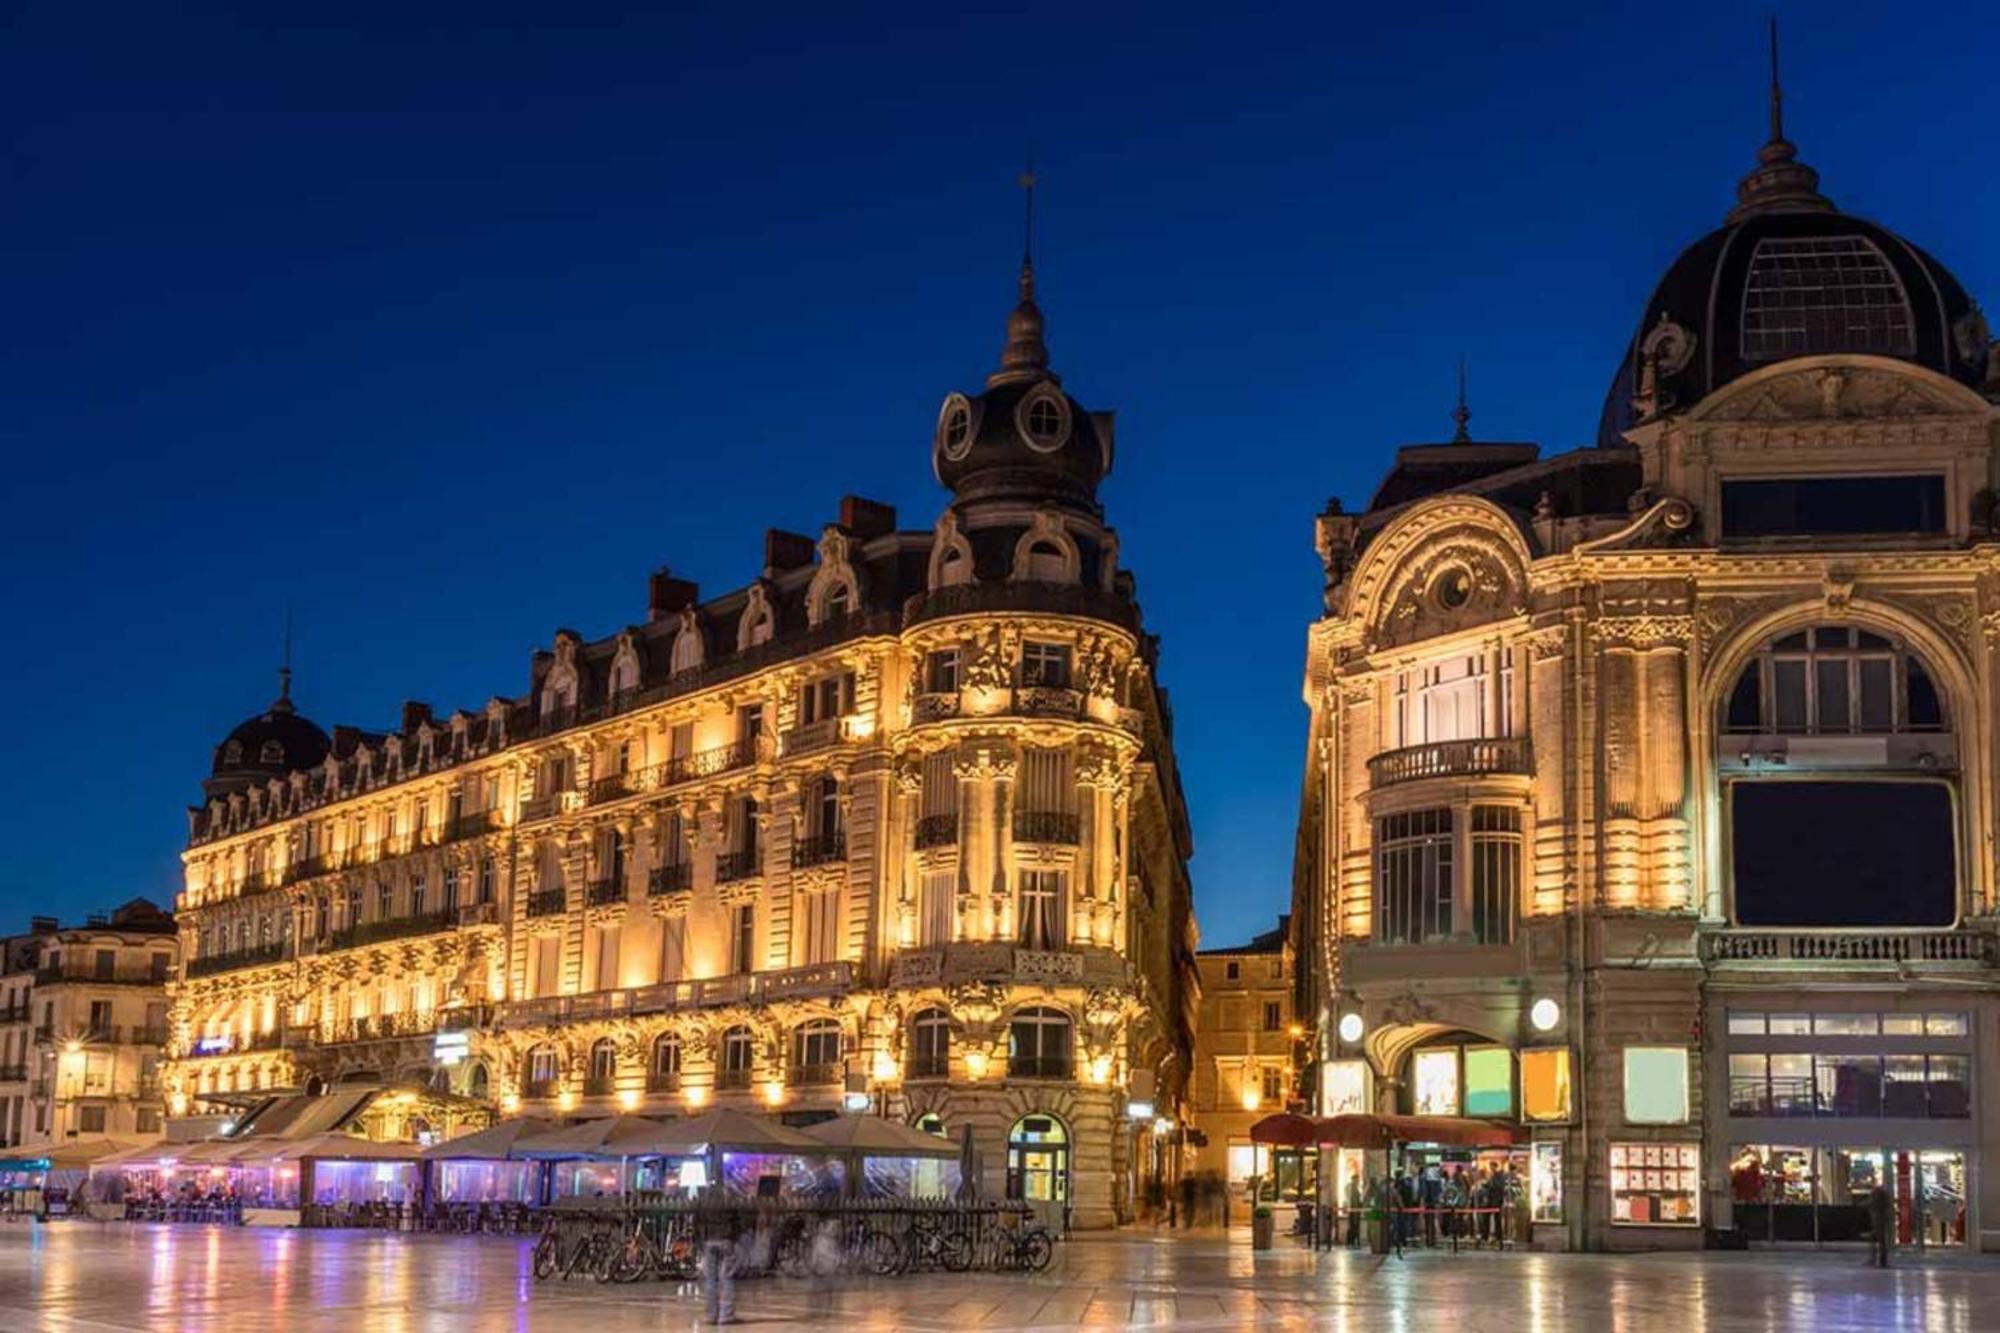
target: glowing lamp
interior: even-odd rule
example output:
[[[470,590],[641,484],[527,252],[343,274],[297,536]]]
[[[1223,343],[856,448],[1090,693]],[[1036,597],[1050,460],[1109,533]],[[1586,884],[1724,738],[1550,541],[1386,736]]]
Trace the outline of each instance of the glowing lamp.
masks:
[[[638,1106],[640,1099],[639,1093],[631,1088],[619,1092],[618,1101],[622,1109],[630,1111]]]
[[[775,1079],[766,1082],[763,1086],[763,1095],[768,1104],[776,1106],[784,1102],[786,1090],[784,1083]]]
[[[1092,1082],[1101,1085],[1108,1084],[1111,1078],[1112,1066],[1112,1057],[1108,1055],[1099,1055],[1092,1058],[1089,1065],[1089,1075]]]
[[[1255,1112],[1261,1105],[1261,1091],[1254,1087],[1247,1087],[1242,1091],[1241,1102],[1243,1109],[1247,1112]]]
[[[1365,1021],[1358,1012],[1349,1011],[1340,1017],[1337,1030],[1341,1041],[1351,1045],[1360,1042],[1366,1031]]]
[[[558,1095],[557,1102],[558,1109],[564,1112],[569,1112],[575,1108],[578,1098],[573,1090],[564,1090]]]
[[[982,1079],[986,1074],[990,1059],[985,1051],[973,1050],[966,1053],[965,1059],[968,1076],[974,1080]]]
[[[518,1112],[521,1105],[521,1099],[518,1094],[510,1092],[503,1095],[500,1099],[500,1106],[503,1112],[510,1115]]]
[[[709,1090],[703,1086],[688,1086],[683,1091],[683,1099],[686,1105],[692,1109],[699,1108],[707,1103]]]
[[[1532,1025],[1537,1031],[1548,1032],[1557,1026],[1561,1019],[1561,1007],[1554,999],[1545,996],[1535,1000],[1530,1009],[1529,1018]]]

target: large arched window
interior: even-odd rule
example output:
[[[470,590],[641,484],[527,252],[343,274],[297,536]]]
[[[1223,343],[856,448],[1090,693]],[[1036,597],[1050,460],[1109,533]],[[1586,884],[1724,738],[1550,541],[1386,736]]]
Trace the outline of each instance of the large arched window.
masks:
[[[806,1021],[794,1029],[792,1056],[792,1081],[796,1083],[823,1083],[837,1080],[844,1071],[842,1065],[842,1034],[838,1023],[830,1018]]]
[[[1048,1007],[1030,1007],[1018,1011],[1011,1022],[1009,1032],[1009,1077],[1066,1079],[1072,1076],[1072,1024],[1069,1016],[1060,1010]]]
[[[475,1061],[468,1068],[465,1085],[467,1097],[484,1101],[489,1098],[490,1076],[487,1066],[482,1062]]]
[[[909,1078],[940,1078],[948,1076],[950,1056],[950,1016],[944,1009],[933,1007],[920,1011],[912,1021],[911,1034],[912,1039]]]
[[[590,1049],[586,1086],[586,1092],[600,1094],[610,1091],[616,1079],[616,1045],[610,1038],[603,1038],[595,1042]]]
[[[1728,856],[1726,915],[1738,926],[1772,929],[1879,929],[1951,926],[1959,911],[1958,739],[1936,678],[1910,646],[1890,632],[1845,624],[1784,631],[1761,644],[1739,672],[1722,702],[1715,758],[1726,806],[1721,828]]]
[[[1727,699],[1723,726],[1728,732],[1791,735],[1884,735],[1945,730],[1945,712],[1936,687],[1920,659],[1895,639],[1853,626],[1821,626],[1785,634],[1767,642],[1740,672]]]
[[[754,1063],[755,1040],[751,1029],[743,1024],[729,1028],[724,1034],[721,1043],[721,1062],[718,1074],[718,1086],[724,1088],[746,1088],[750,1085]]]

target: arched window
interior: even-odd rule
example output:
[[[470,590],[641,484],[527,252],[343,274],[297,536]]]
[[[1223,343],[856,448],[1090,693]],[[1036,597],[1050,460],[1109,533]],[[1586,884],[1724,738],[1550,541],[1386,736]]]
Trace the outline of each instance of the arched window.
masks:
[[[1945,730],[1946,717],[1939,693],[1920,659],[1895,639],[1853,626],[1819,627],[1792,632],[1771,640],[1743,667],[1727,699],[1724,726],[1730,733],[1760,733],[1794,736],[1831,735],[1887,735]]]
[[[602,1092],[609,1091],[616,1078],[616,1045],[610,1038],[602,1038],[592,1044],[589,1053],[589,1061],[586,1087],[588,1091]]]
[[[560,1072],[560,1056],[556,1047],[551,1044],[541,1044],[530,1050],[526,1060],[526,1073],[523,1092],[526,1097],[545,1097],[554,1093]]]
[[[944,1009],[933,1007],[920,1011],[912,1021],[912,1045],[908,1076],[912,1078],[941,1078],[949,1076],[950,1044],[950,1016]]]
[[[934,1112],[927,1112],[917,1117],[913,1124],[920,1131],[942,1137],[949,1137],[943,1117]]]
[[[847,616],[853,611],[853,600],[851,590],[845,581],[835,581],[826,593],[823,609],[824,620],[837,621]]]
[[[483,1100],[488,1099],[490,1088],[490,1076],[487,1066],[482,1062],[475,1061],[469,1066],[466,1078],[466,1095],[472,1098]]]
[[[671,647],[669,668],[671,673],[678,674],[696,669],[702,665],[704,656],[700,627],[692,612],[688,611],[683,614],[680,625]]]
[[[725,1088],[744,1088],[749,1086],[754,1065],[755,1040],[751,1029],[744,1025],[737,1025],[725,1031],[721,1045],[721,1065],[718,1077],[718,1086]]]
[[[677,1033],[668,1032],[658,1037],[653,1044],[651,1068],[649,1072],[649,1086],[655,1091],[672,1091],[679,1087],[683,1063],[683,1041]]]
[[[1017,1012],[1009,1027],[1009,1077],[1066,1079],[1072,1077],[1072,1024],[1069,1016],[1060,1010],[1047,1007],[1030,1007]]]
[[[969,553],[961,545],[953,544],[941,553],[938,563],[937,585],[941,587],[958,585],[970,582],[973,576],[973,563]]]
[[[837,1022],[829,1018],[804,1022],[794,1029],[792,1057],[792,1081],[818,1083],[833,1081],[842,1075],[842,1034]]]
[[[1069,1168],[1067,1129],[1059,1118],[1045,1114],[1030,1114],[1016,1121],[1008,1135],[1006,1191],[1008,1198],[1053,1206],[1065,1205],[1068,1198]]]
[[[638,688],[639,680],[638,665],[636,659],[629,655],[621,655],[613,662],[608,681],[608,691],[614,699]]]
[[[1052,542],[1038,541],[1029,546],[1026,563],[1028,579],[1035,581],[1060,582],[1066,579],[1067,561],[1063,551]]]

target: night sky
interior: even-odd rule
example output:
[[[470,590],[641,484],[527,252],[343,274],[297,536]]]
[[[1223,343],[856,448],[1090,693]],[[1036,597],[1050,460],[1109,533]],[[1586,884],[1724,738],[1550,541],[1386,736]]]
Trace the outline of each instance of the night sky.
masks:
[[[222,734],[272,698],[286,601],[296,612],[297,700],[318,722],[388,727],[405,697],[465,708],[526,689],[530,653],[566,625],[594,638],[643,618],[646,574],[665,563],[717,594],[756,576],[766,525],[816,533],[848,490],[897,504],[905,527],[928,528],[945,499],[929,472],[928,440],[944,394],[978,387],[997,356],[1020,246],[1017,172],[1031,143],[1041,179],[1039,265],[1055,366],[1087,406],[1119,409],[1119,460],[1103,495],[1163,652],[1195,824],[1197,904],[1206,945],[1242,941],[1286,907],[1305,716],[1299,697],[1305,626],[1320,610],[1310,522],[1329,494],[1363,504],[1397,443],[1448,438],[1455,363],[1469,361],[1474,435],[1568,448],[1591,439],[1605,386],[1653,281],[1679,248],[1718,223],[1764,132],[1762,23],[1739,6],[1631,4],[1545,18],[1523,8],[1303,7],[1289,16],[1068,5],[989,12],[730,5],[670,16],[587,6],[507,6],[280,7],[290,25],[217,9],[32,3],[1,8],[0,105],[6,124],[0,444],[9,463],[0,608],[8,633],[0,927],[175,892],[184,814]],[[1953,266],[1973,293],[2000,301],[1989,77],[1995,46],[1974,11],[1816,5],[1785,21],[1788,128],[1838,204],[1885,221]]]

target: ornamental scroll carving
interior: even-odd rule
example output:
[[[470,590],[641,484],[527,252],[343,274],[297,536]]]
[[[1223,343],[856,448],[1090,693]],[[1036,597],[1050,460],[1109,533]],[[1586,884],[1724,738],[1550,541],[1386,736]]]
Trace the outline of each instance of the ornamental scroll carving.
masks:
[[[1378,617],[1371,631],[1371,648],[1391,647],[1519,613],[1525,609],[1518,563],[1513,552],[1495,536],[1482,530],[1462,526],[1446,534],[1391,576],[1379,604]]]

